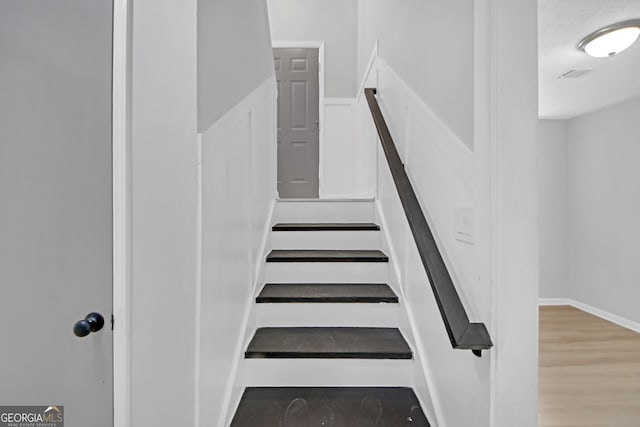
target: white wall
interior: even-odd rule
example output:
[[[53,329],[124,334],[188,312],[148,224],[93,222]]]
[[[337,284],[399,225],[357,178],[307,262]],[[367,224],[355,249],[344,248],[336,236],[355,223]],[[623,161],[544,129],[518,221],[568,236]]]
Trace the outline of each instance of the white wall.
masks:
[[[375,144],[368,138],[359,136],[370,132],[369,112],[359,86],[367,71],[367,66],[376,41],[380,43],[379,54],[410,87],[455,137],[469,147],[473,146],[473,3],[467,0],[450,4],[417,1],[403,2],[358,0],[340,1],[307,0],[303,1],[281,0],[268,0],[272,36],[273,40],[325,40],[326,97],[324,111],[324,137],[321,143],[320,197],[372,197],[375,193]],[[430,37],[449,40],[446,45],[423,42]],[[346,106],[350,103],[346,97],[355,97],[356,108]]]
[[[136,0],[133,5],[131,105],[132,212],[131,227],[131,324],[132,332],[131,355],[131,426],[159,426],[194,425],[194,411],[196,320],[195,312],[196,292],[196,134],[197,127],[196,48],[196,0],[173,1],[169,0]]]
[[[495,346],[477,359],[468,352],[452,350],[383,156],[377,144],[371,146],[378,159],[376,173],[379,212],[402,292],[413,323],[418,359],[427,375],[424,383],[416,388],[422,398],[427,388],[433,397],[436,426],[537,426],[537,337],[538,257],[536,131],[537,123],[536,2],[532,0],[440,3],[415,1],[397,2],[359,0],[359,71],[366,76],[367,85],[377,86],[379,103],[409,175],[471,320],[486,323]],[[473,207],[474,245],[454,240],[456,207]],[[366,104],[358,100],[358,136],[375,141],[366,117]],[[380,43],[380,56],[369,71],[364,64],[377,38]],[[453,44],[428,44],[429,40],[445,38]],[[453,49],[454,53],[433,54],[438,49]],[[440,31],[430,38],[432,28]]]
[[[237,403],[231,399],[242,391],[230,389],[234,384],[249,309],[258,280],[258,268],[262,263],[276,194],[275,141],[276,88],[274,77],[271,76],[242,101],[204,132],[201,137],[201,178],[199,183],[201,202],[201,274],[199,316],[199,377],[198,392],[200,425],[223,425],[228,405]]]
[[[381,56],[415,92],[452,130],[468,147],[473,147],[473,112],[474,4],[473,0],[463,0],[451,2],[442,2],[418,0],[407,0],[400,2],[393,0],[358,0],[358,81],[363,78],[369,55],[377,39],[379,43]]]
[[[638,128],[637,119],[640,108],[640,98],[635,98],[567,121],[541,120],[539,130],[540,260],[540,299],[553,298],[568,299],[580,307],[632,328],[638,328],[640,317],[632,301],[640,296],[637,287],[640,271],[635,262],[634,251],[639,236],[630,225],[640,213],[640,194],[635,184],[640,178],[636,164],[638,152]]]
[[[378,58],[371,73],[378,82],[378,100],[408,174],[452,274],[458,290],[472,319],[485,321],[491,318],[491,295],[477,280],[476,246],[455,240],[454,223],[456,206],[474,206],[473,167],[473,155],[468,149],[383,59]],[[471,408],[477,392],[488,396],[489,390],[487,357],[479,360],[469,352],[452,349],[434,297],[407,222],[383,152],[379,144],[373,145],[377,151],[377,197],[380,219],[387,236],[389,247],[402,293],[413,321],[414,333],[417,338],[417,359],[422,362],[426,377],[416,390],[420,397],[431,395],[435,398],[436,418],[433,423],[440,426],[474,425],[474,418],[479,425],[487,421]]]
[[[265,79],[273,73],[273,63],[269,33],[269,26],[265,0],[198,0],[198,128],[200,132],[207,129],[234,105],[242,100]]]
[[[569,262],[570,293],[574,299],[638,323],[640,319],[637,303],[640,299],[640,264],[638,260],[638,243],[640,239],[640,229],[634,226],[640,215],[640,169],[637,164],[640,157],[640,97],[570,120],[568,126],[568,148],[569,170],[568,174]]]
[[[236,310],[239,296],[245,304],[250,300],[246,293],[237,294],[234,285],[252,285],[260,238],[269,215],[269,201],[274,198],[275,158],[269,154],[275,146],[274,122],[273,71],[265,5],[260,1],[244,4],[242,13],[234,2],[174,1],[140,0],[133,5],[131,164],[132,176],[132,341],[131,358],[132,426],[210,425],[223,415],[220,387],[225,387],[234,365],[229,352],[234,351],[242,323],[241,313],[220,311],[221,307]],[[214,66],[228,69],[229,62],[225,52],[234,48],[236,29],[256,25],[263,21],[262,32],[255,28],[247,33],[247,39],[238,39],[238,49],[250,44],[258,56],[245,60],[245,68],[262,56],[266,71],[263,76],[240,73],[241,78],[233,79],[233,93],[208,85],[208,79],[219,79],[218,69],[201,68],[198,80],[198,62],[225,57]],[[210,35],[202,28],[233,17],[233,32],[226,23],[217,30],[228,29],[231,36],[216,32],[218,40],[197,40]],[[201,182],[198,167],[198,105],[200,105],[203,149]],[[239,108],[245,112],[230,122],[215,118],[221,114]],[[204,419],[195,406],[202,396]],[[222,142],[218,138],[220,129],[230,130]],[[198,239],[199,225],[203,227],[201,243]],[[209,339],[217,340],[213,350]],[[208,335],[202,342],[200,331]],[[227,43],[223,46],[218,43],[221,38]],[[247,105],[247,96],[255,101]],[[215,270],[227,262],[224,270]],[[204,253],[207,263],[200,263]]]
[[[569,224],[567,210],[568,188],[567,190],[568,167],[567,122],[562,120],[540,120],[538,130],[538,157],[539,233],[539,266],[540,298],[569,298],[568,255],[567,241],[568,235],[567,228]]]
[[[254,287],[258,280],[257,271],[263,260],[265,243],[276,195],[276,90],[266,2],[262,0],[253,0],[246,2],[207,0],[198,0],[198,89],[200,137],[198,179],[198,228],[201,239],[198,246],[199,274],[197,292],[197,377],[196,381],[197,425],[223,425],[232,394],[239,394],[238,390],[232,390]]]
[[[283,41],[325,41],[325,47],[325,97],[354,97],[356,90],[357,45],[356,8],[357,4],[356,0],[267,0],[268,6],[272,40]]]

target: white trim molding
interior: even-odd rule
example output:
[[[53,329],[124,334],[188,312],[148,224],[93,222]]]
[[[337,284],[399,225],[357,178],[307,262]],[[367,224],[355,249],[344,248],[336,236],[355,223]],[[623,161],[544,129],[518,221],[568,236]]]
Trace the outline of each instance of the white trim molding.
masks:
[[[631,320],[596,307],[568,298],[539,298],[539,306],[552,306],[567,305],[583,311],[620,326],[638,333],[640,333],[640,323]]]
[[[130,389],[131,355],[130,302],[131,298],[130,287],[130,190],[129,101],[128,84],[130,72],[128,57],[130,42],[129,32],[130,4],[129,0],[114,0],[113,8],[112,99],[112,154],[113,264],[113,314],[114,318],[113,335],[113,406],[115,427],[129,427],[131,423],[131,393]]]
[[[197,202],[196,225],[196,294],[194,311],[196,316],[195,329],[195,350],[194,373],[195,378],[194,383],[194,426],[201,426],[200,413],[201,400],[200,395],[201,376],[200,372],[201,362],[201,314],[202,310],[201,306],[202,296],[202,245],[203,241],[202,236],[202,208],[203,204],[202,191],[202,135],[200,132],[197,136]]]

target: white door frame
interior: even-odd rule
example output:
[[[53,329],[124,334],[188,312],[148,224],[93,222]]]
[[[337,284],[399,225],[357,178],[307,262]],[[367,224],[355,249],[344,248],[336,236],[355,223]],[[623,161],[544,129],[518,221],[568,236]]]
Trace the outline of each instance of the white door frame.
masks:
[[[325,123],[324,118],[324,108],[325,78],[324,70],[325,54],[325,42],[322,40],[311,41],[293,40],[278,40],[272,42],[272,48],[317,48],[319,51],[319,65],[318,69],[319,75],[319,152],[318,179],[318,193],[320,198],[323,193],[324,149],[324,127]]]
[[[131,418],[130,395],[130,309],[130,178],[129,161],[130,157],[129,132],[129,94],[127,88],[130,74],[128,56],[131,38],[128,32],[131,0],[113,0],[113,39],[112,112],[112,165],[113,241],[113,314],[114,318],[113,335],[113,394],[114,427],[129,427]]]

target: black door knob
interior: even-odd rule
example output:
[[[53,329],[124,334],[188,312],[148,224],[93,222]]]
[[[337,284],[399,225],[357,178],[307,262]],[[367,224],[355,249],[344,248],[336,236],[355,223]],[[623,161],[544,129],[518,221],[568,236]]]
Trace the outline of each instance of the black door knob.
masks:
[[[84,337],[88,335],[92,332],[96,332],[102,329],[104,325],[104,318],[101,314],[96,312],[92,312],[87,315],[84,319],[79,321],[74,324],[73,331],[76,336],[80,337]]]

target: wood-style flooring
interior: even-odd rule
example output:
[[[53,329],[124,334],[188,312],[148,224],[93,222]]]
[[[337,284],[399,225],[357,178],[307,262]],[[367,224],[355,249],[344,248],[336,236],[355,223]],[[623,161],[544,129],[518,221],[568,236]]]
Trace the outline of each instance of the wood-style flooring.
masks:
[[[539,427],[640,427],[640,334],[569,306],[546,306],[540,308]]]

